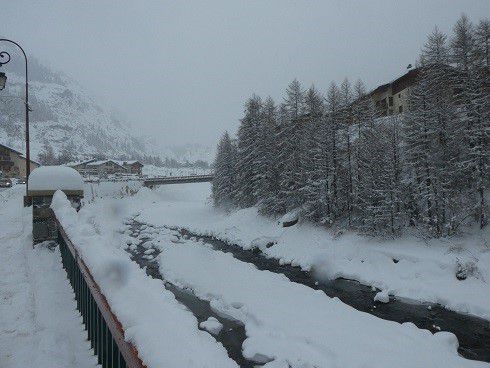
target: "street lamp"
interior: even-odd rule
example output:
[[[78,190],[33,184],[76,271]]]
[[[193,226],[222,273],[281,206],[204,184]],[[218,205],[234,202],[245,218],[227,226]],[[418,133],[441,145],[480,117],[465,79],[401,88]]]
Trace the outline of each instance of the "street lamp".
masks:
[[[25,60],[25,128],[26,136],[25,134],[26,142],[26,198],[28,201],[28,180],[30,173],[30,162],[29,129],[29,111],[30,111],[28,103],[28,62],[26,54],[21,46],[17,43],[11,40],[7,39],[0,39],[0,42],[7,42],[12,44],[19,48],[23,55]],[[0,67],[5,64],[9,62],[11,58],[9,53],[6,51],[2,51],[0,54]],[[5,73],[0,73],[0,90],[3,90],[5,88],[6,80],[7,79]]]

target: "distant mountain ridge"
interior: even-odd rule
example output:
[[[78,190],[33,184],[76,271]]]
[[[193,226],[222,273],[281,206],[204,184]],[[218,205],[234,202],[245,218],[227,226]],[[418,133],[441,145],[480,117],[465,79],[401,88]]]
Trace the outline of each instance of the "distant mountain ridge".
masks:
[[[206,152],[210,149],[191,145],[172,147],[159,147],[157,143],[135,135],[128,124],[119,119],[108,109],[102,106],[76,82],[62,73],[54,72],[31,56],[29,63],[30,70],[29,91],[29,104],[32,111],[30,115],[31,156],[36,160],[48,144],[57,156],[66,151],[71,154],[71,159],[80,159],[92,157],[135,158],[141,160],[150,156],[157,156],[163,159],[170,158],[181,162],[203,160],[208,162],[213,158]],[[24,151],[24,84],[22,64],[10,62],[8,70],[5,66],[1,69],[8,75],[7,87],[0,93],[0,142],[18,150]]]

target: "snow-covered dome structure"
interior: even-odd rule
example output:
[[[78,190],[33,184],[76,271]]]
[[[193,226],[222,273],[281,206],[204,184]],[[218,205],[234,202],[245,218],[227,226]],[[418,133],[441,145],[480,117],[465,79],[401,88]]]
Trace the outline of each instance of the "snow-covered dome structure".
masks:
[[[29,193],[49,192],[53,192],[57,190],[61,190],[67,194],[71,194],[83,192],[83,180],[80,174],[73,168],[62,166],[41,166],[41,167],[34,169],[30,175],[28,181],[28,187]]]

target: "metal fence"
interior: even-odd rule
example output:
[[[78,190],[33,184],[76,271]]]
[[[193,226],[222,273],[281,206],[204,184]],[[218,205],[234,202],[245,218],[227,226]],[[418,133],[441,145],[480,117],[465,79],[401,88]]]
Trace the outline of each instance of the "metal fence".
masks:
[[[124,341],[124,331],[121,324],[113,313],[105,297],[101,292],[99,287],[64,230],[58,221],[58,241],[62,259],[62,263],[74,292],[78,310],[81,314],[88,338],[95,353],[98,358],[98,362],[104,368],[141,368],[145,367],[138,355],[136,348],[131,343]]]

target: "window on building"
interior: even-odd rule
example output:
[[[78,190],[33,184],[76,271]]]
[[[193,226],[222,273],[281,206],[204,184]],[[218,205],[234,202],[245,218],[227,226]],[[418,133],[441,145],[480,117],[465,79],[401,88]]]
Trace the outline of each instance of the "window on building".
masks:
[[[401,93],[399,93],[398,96],[401,100]]]
[[[393,97],[389,97],[389,106],[393,106]]]
[[[401,104],[399,107],[399,113],[403,113],[403,107]]]

